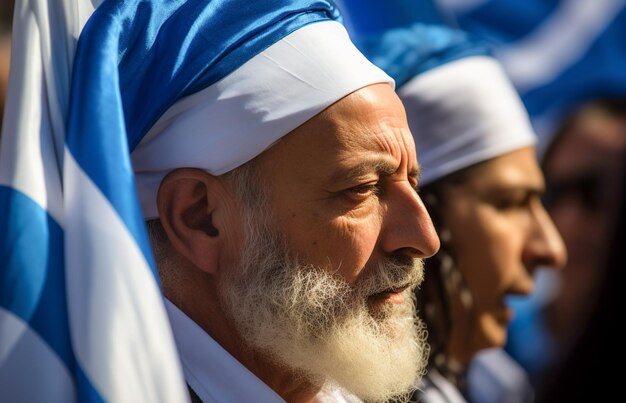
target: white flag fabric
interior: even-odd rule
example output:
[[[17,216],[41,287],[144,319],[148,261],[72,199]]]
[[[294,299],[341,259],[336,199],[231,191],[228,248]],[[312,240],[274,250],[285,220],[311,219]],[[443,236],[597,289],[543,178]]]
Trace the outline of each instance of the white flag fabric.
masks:
[[[99,0],[21,0],[16,2],[13,23],[11,70],[0,147],[0,399],[9,402],[59,401],[184,402],[188,397],[158,284],[148,257],[143,253],[111,204],[69,152],[65,141],[74,55],[79,34]]]

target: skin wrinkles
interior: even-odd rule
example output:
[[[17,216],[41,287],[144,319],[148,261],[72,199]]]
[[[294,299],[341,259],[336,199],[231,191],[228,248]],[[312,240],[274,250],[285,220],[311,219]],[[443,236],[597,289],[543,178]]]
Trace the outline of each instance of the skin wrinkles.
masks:
[[[290,196],[281,200],[273,199],[274,212],[282,228],[298,228],[296,237],[286,230],[287,239],[302,260],[341,272],[349,283],[353,283],[364,268],[378,261],[382,255],[398,252],[393,250],[382,250],[381,232],[390,218],[388,205],[400,206],[420,223],[408,233],[405,229],[402,242],[407,243],[401,249],[413,243],[426,250],[415,253],[417,258],[439,248],[438,239],[423,205],[414,191],[419,171],[412,138],[401,103],[387,84],[371,85],[385,90],[384,98],[375,97],[367,91],[361,91],[343,99],[340,108],[327,109],[315,119],[304,124],[265,153],[260,161],[273,189],[269,194],[280,194],[287,189]],[[279,166],[291,166],[289,175],[278,174]],[[339,240],[352,255],[336,251]],[[417,241],[403,240],[414,236]],[[314,131],[317,136],[305,136]],[[369,185],[373,186],[371,190],[365,189]],[[293,212],[285,216],[284,211]],[[424,230],[426,235],[417,233]]]
[[[385,160],[385,155],[372,156],[372,161],[365,161],[352,166],[337,170],[337,172],[330,178],[331,188],[337,187],[338,188],[348,187],[353,185],[367,182],[366,177],[374,172],[377,178],[382,176],[389,177],[395,174],[398,168],[396,164],[391,160]],[[416,185],[420,177],[421,171],[419,167],[412,169],[408,172],[408,179]],[[337,192],[331,190],[330,193]]]

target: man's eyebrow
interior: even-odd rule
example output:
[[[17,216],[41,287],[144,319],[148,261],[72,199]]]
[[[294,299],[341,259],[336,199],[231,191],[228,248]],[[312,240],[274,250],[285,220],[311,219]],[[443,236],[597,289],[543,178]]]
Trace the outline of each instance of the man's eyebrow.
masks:
[[[375,173],[381,176],[390,176],[397,172],[399,166],[390,160],[382,159],[370,159],[340,170],[334,173],[332,178],[333,182],[342,181],[353,181],[371,173]],[[415,167],[408,172],[408,176],[418,181],[421,174],[421,170],[420,167]]]
[[[333,173],[331,180],[334,182],[355,181],[368,174],[375,173],[382,176],[392,175],[398,168],[390,161],[383,159],[377,158],[375,159],[369,159],[350,166],[340,168]]]

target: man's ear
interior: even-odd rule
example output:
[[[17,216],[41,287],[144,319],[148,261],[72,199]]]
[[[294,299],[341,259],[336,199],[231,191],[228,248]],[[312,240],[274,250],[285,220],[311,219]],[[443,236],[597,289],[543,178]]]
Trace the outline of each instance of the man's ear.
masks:
[[[161,222],[171,243],[178,253],[204,272],[214,274],[219,266],[220,254],[220,244],[224,239],[215,223],[215,212],[221,209],[227,195],[220,179],[200,169],[184,168],[172,171],[162,180],[157,197],[157,206]]]

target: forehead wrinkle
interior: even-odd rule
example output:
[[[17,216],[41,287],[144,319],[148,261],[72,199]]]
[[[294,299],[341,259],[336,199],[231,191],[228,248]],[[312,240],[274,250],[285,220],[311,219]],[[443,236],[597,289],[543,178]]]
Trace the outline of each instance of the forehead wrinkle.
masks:
[[[349,147],[366,148],[372,150],[378,150],[383,151],[391,149],[389,144],[383,144],[381,138],[388,138],[390,141],[393,136],[389,136],[388,133],[397,131],[403,125],[398,120],[398,116],[389,115],[388,110],[378,105],[365,104],[358,102],[358,98],[347,98],[339,102],[345,108],[329,108],[323,112],[324,120],[329,129],[338,133],[337,140],[342,146]],[[357,114],[353,111],[357,108],[355,105],[359,106]]]
[[[375,103],[365,102],[363,96],[354,96],[345,98],[326,110],[322,114],[326,129],[336,133],[337,150],[341,154],[341,150],[362,153],[363,161],[356,161],[356,157],[340,158],[340,167],[333,175],[333,179],[357,178],[366,174],[375,172],[382,176],[390,176],[401,170],[406,171],[406,175],[417,180],[421,170],[415,158],[415,153],[403,108],[398,109],[403,113],[390,109],[388,103]],[[355,112],[355,107],[359,105],[359,113]]]
[[[368,154],[368,160],[356,164],[350,168],[350,178],[356,178],[371,172],[375,172],[380,176],[391,176],[396,174],[401,171],[405,170],[408,178],[418,182],[422,171],[422,167],[416,159],[410,160],[411,155],[415,156],[415,154],[410,152],[409,145],[402,136],[381,136],[374,135],[366,137],[365,146],[362,141],[359,146]],[[368,149],[377,151],[366,151]]]
[[[413,142],[413,138],[407,128],[408,136],[402,127],[388,125],[382,127],[395,134],[392,136],[385,136],[374,138],[380,148],[390,153],[390,157],[394,158],[399,164],[396,171],[401,170],[403,166],[406,167],[406,177],[415,181],[415,186],[419,181],[422,171],[422,167],[417,159]]]

